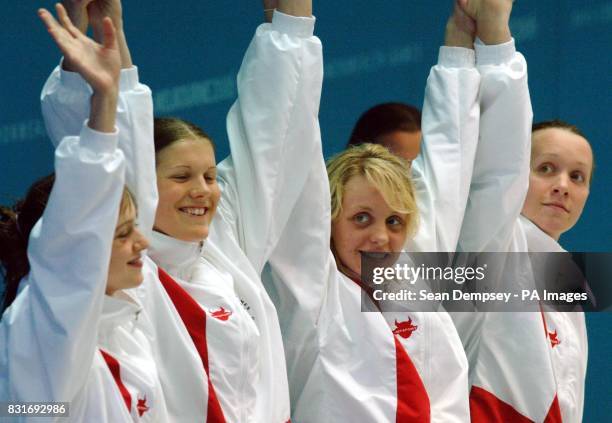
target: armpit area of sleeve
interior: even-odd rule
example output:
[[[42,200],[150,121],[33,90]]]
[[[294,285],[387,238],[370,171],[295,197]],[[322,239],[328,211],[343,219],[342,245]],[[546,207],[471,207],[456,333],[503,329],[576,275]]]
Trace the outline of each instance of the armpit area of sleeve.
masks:
[[[438,65],[445,67],[468,68],[473,68],[475,65],[475,52],[471,49],[460,47],[441,46],[439,50],[438,61]]]
[[[84,123],[80,133],[80,145],[96,154],[112,153],[116,150],[118,141],[118,130],[115,126],[114,132],[110,133],[100,132],[93,129],[88,126],[88,119]]]
[[[500,65],[508,62],[513,59],[516,52],[515,41],[513,38],[511,40],[505,43],[494,45],[485,45],[480,39],[476,39],[475,44],[476,60],[478,66],[493,65]]]
[[[275,30],[280,32],[305,38],[313,36],[316,17],[299,17],[285,14],[276,10],[274,12],[271,26]]]

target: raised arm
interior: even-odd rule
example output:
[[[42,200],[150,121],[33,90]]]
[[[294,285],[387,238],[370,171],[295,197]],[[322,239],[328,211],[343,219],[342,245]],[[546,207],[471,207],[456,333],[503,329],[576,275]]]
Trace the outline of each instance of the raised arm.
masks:
[[[69,16],[79,19],[78,27],[82,29],[91,23],[95,40],[100,40],[105,15],[110,17],[113,24],[117,29],[116,36],[121,62],[121,69],[117,115],[117,126],[119,130],[119,146],[124,153],[128,164],[126,172],[127,185],[136,198],[139,207],[138,214],[139,228],[146,238],[152,230],[158,198],[156,185],[153,137],[153,105],[151,91],[147,86],[139,83],[138,69],[133,65],[123,30],[122,8],[120,0],[64,0]],[[65,136],[77,135],[90,109],[89,98],[91,94],[91,88],[87,83],[75,70],[70,58],[64,57],[60,66],[54,69],[44,86],[41,95],[42,112],[48,134],[56,147]]]
[[[110,20],[103,21],[104,44],[98,44],[84,36],[70,22],[63,7],[57,6],[60,24],[45,10],[39,11],[39,15],[63,53],[73,61],[75,67],[93,88],[92,105],[88,123],[82,126],[80,136],[66,137],[55,151],[55,182],[43,215],[30,234],[28,252],[31,272],[21,281],[20,294],[5,313],[0,326],[3,358],[9,358],[0,368],[7,369],[9,383],[7,397],[21,401],[70,401],[84,384],[90,370],[96,349],[97,327],[107,280],[110,255],[123,187],[125,166],[122,153],[117,149],[117,134],[114,124],[120,64],[113,26]]]
[[[476,64],[481,75],[480,94],[480,140],[477,150],[469,199],[460,239],[459,250],[471,252],[492,251],[509,251],[515,224],[520,214],[528,187],[532,111],[527,82],[527,67],[524,57],[516,51],[509,27],[512,0],[470,0],[465,9],[477,20]]]
[[[322,80],[322,54],[320,41],[313,36],[314,18],[305,16],[311,12],[311,0],[297,1],[280,1],[271,24],[264,24],[259,27],[245,55],[238,77],[238,98],[228,114],[227,128],[232,156],[218,166],[223,195],[218,209],[221,219],[216,218],[211,233],[212,240],[221,244],[227,235],[235,236],[259,274],[278,241],[306,181],[320,141],[318,114]]]
[[[408,251],[430,252],[435,251],[446,252],[455,251],[467,201],[475,153],[478,140],[479,108],[477,99],[480,77],[474,64],[473,35],[473,22],[457,7],[446,25],[445,46],[440,48],[438,64],[431,69],[426,86],[422,120],[423,136],[421,152],[412,165],[420,220],[417,235],[407,246]]]

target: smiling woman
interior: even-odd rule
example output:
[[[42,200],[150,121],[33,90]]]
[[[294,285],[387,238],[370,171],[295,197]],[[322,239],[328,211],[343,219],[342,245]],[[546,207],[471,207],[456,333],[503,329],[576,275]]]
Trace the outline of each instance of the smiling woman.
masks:
[[[183,241],[198,242],[207,238],[210,225],[220,198],[220,190],[216,180],[217,174],[213,143],[210,138],[198,127],[188,122],[173,118],[156,118],[154,132],[159,200],[155,221],[155,230]]]

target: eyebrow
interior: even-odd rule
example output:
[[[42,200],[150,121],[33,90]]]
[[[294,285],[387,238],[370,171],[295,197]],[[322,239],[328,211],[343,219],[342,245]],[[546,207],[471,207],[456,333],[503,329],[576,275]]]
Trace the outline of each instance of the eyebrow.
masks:
[[[185,168],[191,170],[192,168],[191,166],[187,165],[177,165],[170,167],[171,171],[172,169]],[[218,166],[214,165],[207,168],[206,167],[206,171],[207,171],[211,169],[216,169],[217,167]]]
[[[549,157],[558,158],[562,157],[558,154],[554,153],[543,153],[539,156],[542,157],[546,158]],[[577,161],[576,164],[583,166],[588,167],[588,164],[585,162],[581,161]]]
[[[128,225],[133,225],[135,221],[135,219],[130,219],[126,221],[117,226],[115,232],[119,231],[119,230]]]

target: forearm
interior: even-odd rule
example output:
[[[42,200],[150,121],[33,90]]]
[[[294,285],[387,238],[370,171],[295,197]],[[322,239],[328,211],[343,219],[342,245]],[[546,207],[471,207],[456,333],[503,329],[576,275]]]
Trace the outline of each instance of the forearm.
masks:
[[[91,106],[88,125],[90,128],[100,132],[109,133],[114,132],[115,128],[116,115],[118,94],[116,90],[111,90],[113,91],[102,93],[94,92],[91,97],[90,102]]]

